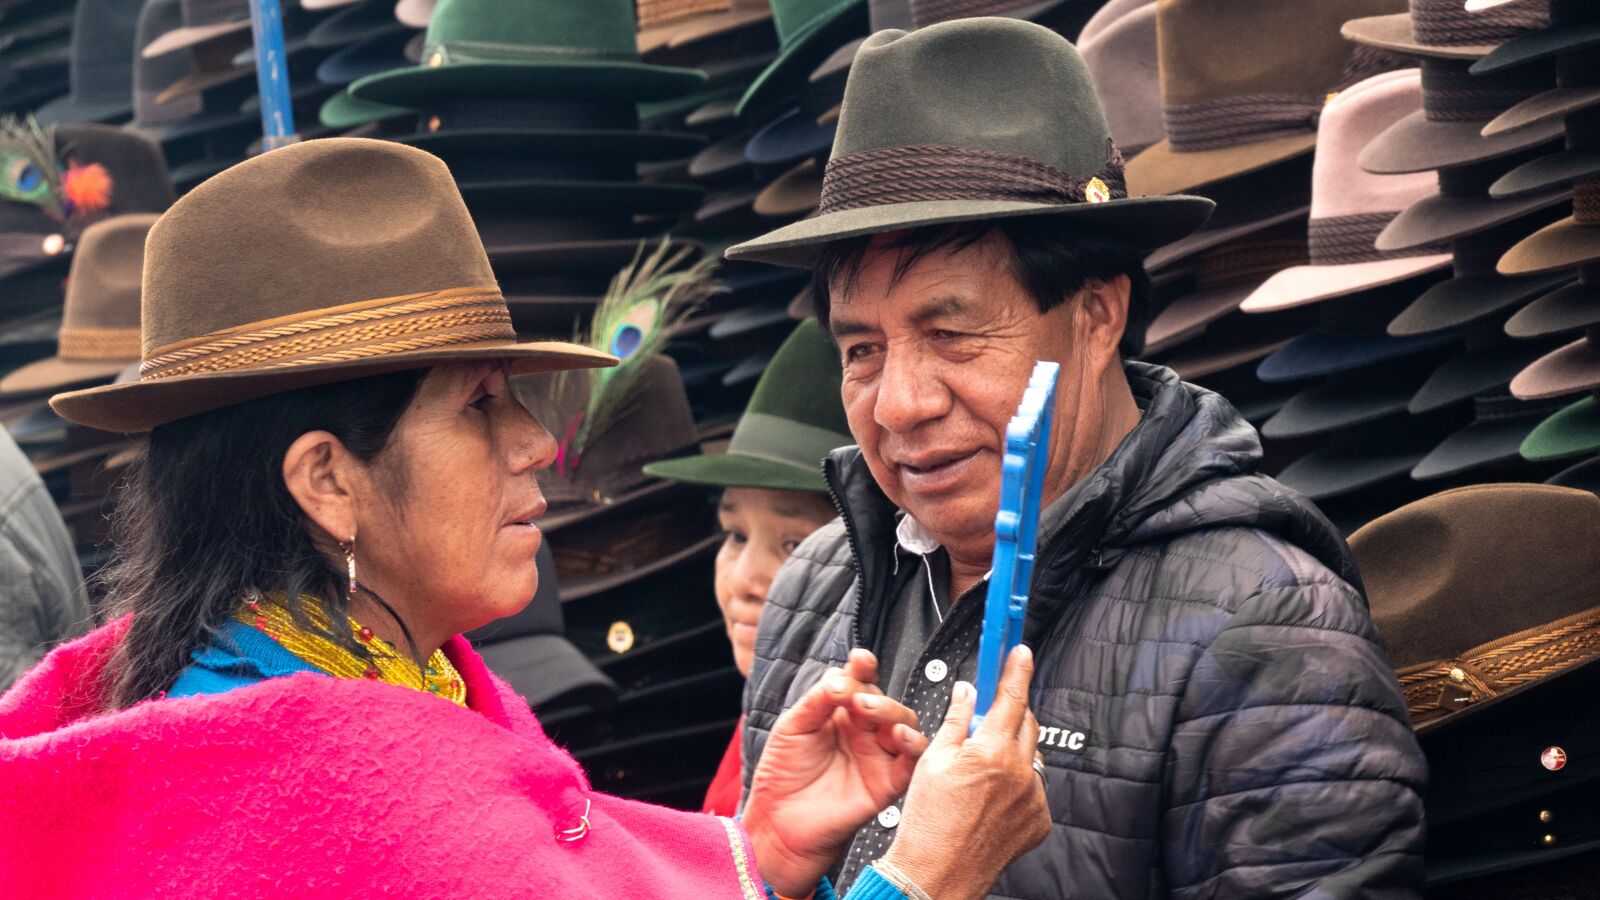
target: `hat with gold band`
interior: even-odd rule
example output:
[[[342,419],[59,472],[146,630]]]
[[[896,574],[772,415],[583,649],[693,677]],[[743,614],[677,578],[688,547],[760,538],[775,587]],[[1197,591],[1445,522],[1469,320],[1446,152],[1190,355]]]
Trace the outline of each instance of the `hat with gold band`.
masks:
[[[145,238],[158,215],[150,212],[113,217],[90,226],[81,235],[69,274],[57,355],[25,365],[0,378],[0,394],[34,393],[86,382],[109,381],[140,356],[139,312],[141,271]]]
[[[71,421],[108,431],[133,432],[283,391],[450,362],[504,360],[515,373],[605,366],[615,362],[612,356],[566,342],[519,342],[474,225],[446,166],[430,154],[389,142],[341,137],[308,142],[267,153],[219,173],[183,198],[155,223],[146,242],[141,321],[143,362],[139,381],[58,394],[51,406]]]

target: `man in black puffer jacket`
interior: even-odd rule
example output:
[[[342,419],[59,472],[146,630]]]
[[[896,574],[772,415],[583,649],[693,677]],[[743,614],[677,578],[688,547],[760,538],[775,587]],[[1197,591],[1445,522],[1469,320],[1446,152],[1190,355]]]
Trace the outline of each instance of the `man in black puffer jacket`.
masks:
[[[1054,829],[1044,844],[1005,869],[973,853],[966,873],[916,887],[941,900],[982,894],[1008,898],[1416,897],[1421,888],[1425,765],[1343,539],[1311,504],[1259,473],[1259,438],[1226,400],[1160,367],[1122,361],[1138,350],[1149,284],[1141,263],[1145,250],[1197,226],[1209,204],[1182,196],[1123,199],[1118,154],[1106,152],[1103,119],[1071,46],[1027,22],[977,18],[870,37],[853,64],[820,215],[729,251],[730,256],[813,266],[818,315],[845,361],[841,390],[855,446],[834,451],[824,470],[841,517],[801,544],[769,589],[746,698],[744,765],[747,784],[777,716],[856,646],[878,654],[883,689],[915,710],[926,733],[939,727],[956,681],[973,681],[1006,426],[1038,358],[1062,363],[1025,638],[1037,660],[1031,694]],[[855,835],[833,875],[845,890],[865,865],[889,854],[897,830],[933,828],[962,811],[894,805]]]

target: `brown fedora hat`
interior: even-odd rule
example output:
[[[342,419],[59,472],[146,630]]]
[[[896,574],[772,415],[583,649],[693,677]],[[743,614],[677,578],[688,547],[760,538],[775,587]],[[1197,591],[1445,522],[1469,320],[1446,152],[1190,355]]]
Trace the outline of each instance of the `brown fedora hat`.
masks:
[[[66,419],[106,431],[137,433],[181,418],[293,389],[455,361],[506,360],[514,372],[599,367],[615,362],[608,354],[562,342],[519,342],[476,230],[446,165],[427,153],[390,142],[353,138],[309,141],[263,154],[216,175],[186,195],[155,223],[146,242],[142,302],[142,360],[140,381],[59,394],[50,403]]]
[[[1373,619],[1390,653],[1416,730],[1425,733],[1458,722],[1508,697],[1592,663],[1600,653],[1600,497],[1586,491],[1535,484],[1482,484],[1443,492],[1399,509],[1361,528],[1349,541],[1366,586]]]
[[[1313,170],[1311,214],[1308,229],[1309,264],[1278,270],[1242,303],[1244,312],[1266,312],[1319,301],[1401,281],[1448,266],[1450,257],[1427,245],[1387,254],[1374,248],[1376,237],[1401,210],[1434,191],[1435,179],[1427,174],[1377,176],[1366,173],[1355,162],[1361,148],[1374,136],[1421,107],[1421,76],[1415,69],[1379,74],[1346,90],[1327,104],[1320,124]]]
[[[1484,57],[1501,44],[1515,36],[1548,26],[1550,20],[1547,0],[1510,0],[1492,14],[1474,14],[1465,8],[1462,0],[1411,0],[1409,12],[1360,18],[1345,23],[1341,32],[1348,39],[1367,46],[1408,56],[1445,59],[1474,60]]]
[[[69,274],[56,355],[18,368],[0,379],[0,394],[34,393],[86,382],[108,381],[140,357],[140,285],[145,238],[158,215],[150,212],[117,216],[91,225],[81,235]]]
[[[1362,78],[1362,61],[1340,35],[1340,27],[1348,18],[1403,10],[1403,0],[1328,0],[1316,3],[1284,3],[1277,0],[1169,0],[1157,6],[1161,91],[1166,137],[1131,160],[1127,171],[1131,195],[1176,193],[1260,169],[1313,151],[1318,117],[1329,94]]]
[[[1573,187],[1573,215],[1539,230],[1512,247],[1501,257],[1498,268],[1503,275],[1530,274],[1577,267],[1600,260],[1600,176],[1577,181]]]

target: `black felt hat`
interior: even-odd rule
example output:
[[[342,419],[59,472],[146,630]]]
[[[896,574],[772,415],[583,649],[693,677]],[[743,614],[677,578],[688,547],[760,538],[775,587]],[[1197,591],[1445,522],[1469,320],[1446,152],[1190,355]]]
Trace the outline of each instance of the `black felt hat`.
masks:
[[[1525,339],[1578,331],[1600,323],[1600,264],[1580,268],[1578,281],[1564,285],[1540,297],[1517,312],[1506,324],[1506,332],[1513,337]]]
[[[118,122],[132,115],[132,78],[135,32],[142,0],[80,0],[75,7],[70,56],[71,93],[39,108],[34,115],[43,123]]]

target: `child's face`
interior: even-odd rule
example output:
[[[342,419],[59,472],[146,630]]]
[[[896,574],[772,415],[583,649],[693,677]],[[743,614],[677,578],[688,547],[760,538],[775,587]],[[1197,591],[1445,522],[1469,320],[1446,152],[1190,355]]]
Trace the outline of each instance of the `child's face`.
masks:
[[[735,661],[741,673],[748,676],[753,658],[757,627],[770,585],[777,572],[801,541],[836,515],[826,497],[819,493],[731,487],[724,492],[719,508],[719,521],[726,537],[716,558],[715,593],[733,649]]]

